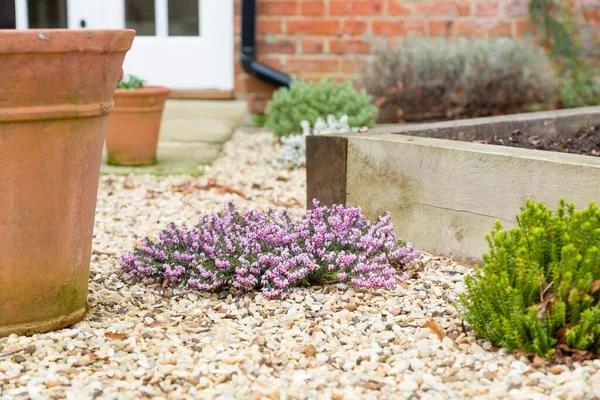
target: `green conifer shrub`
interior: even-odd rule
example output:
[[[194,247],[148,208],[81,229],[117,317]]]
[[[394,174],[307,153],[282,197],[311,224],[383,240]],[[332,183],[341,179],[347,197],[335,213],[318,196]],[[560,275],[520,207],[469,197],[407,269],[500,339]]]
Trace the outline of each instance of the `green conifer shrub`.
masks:
[[[302,133],[301,122],[305,120],[313,126],[319,117],[324,118],[331,114],[339,119],[344,115],[348,115],[348,124],[353,127],[373,127],[377,118],[378,108],[373,104],[372,99],[365,91],[356,91],[350,82],[338,83],[331,79],[326,79],[319,83],[310,83],[299,81],[294,81],[289,88],[280,88],[274,94],[265,111],[265,127],[272,129],[273,133],[279,138],[293,134]]]
[[[466,291],[460,295],[459,304],[463,318],[477,334],[497,344],[510,349],[520,349],[550,359],[556,351],[600,353],[600,211],[593,202],[586,210],[576,211],[573,204],[568,205],[562,199],[557,212],[553,213],[541,203],[528,200],[517,219],[518,228],[503,230],[499,222],[486,238],[489,245],[489,253],[484,255],[482,266],[477,268],[474,274],[466,278]]]

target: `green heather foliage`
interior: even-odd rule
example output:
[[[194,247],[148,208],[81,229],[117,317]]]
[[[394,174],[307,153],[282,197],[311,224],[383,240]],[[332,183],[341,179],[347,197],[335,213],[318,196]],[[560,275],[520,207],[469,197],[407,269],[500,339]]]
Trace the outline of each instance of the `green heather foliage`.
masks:
[[[548,358],[554,355],[557,348],[567,352],[576,350],[600,354],[600,211],[593,202],[586,210],[575,211],[573,204],[568,205],[562,199],[557,212],[553,213],[540,203],[528,200],[517,220],[519,227],[504,231],[498,222],[487,238],[489,245],[489,253],[484,255],[482,267],[478,267],[474,275],[466,278],[466,290],[461,296],[459,302],[463,317],[480,336],[509,349],[519,349]]]
[[[365,91],[358,91],[354,89],[351,82],[338,83],[330,79],[326,79],[319,83],[309,83],[298,81],[294,81],[289,88],[280,88],[274,94],[266,109],[266,115],[265,126],[271,129],[278,138],[302,132],[301,121],[306,120],[313,126],[318,118],[330,115],[334,115],[338,119],[344,115],[348,115],[348,125],[356,127],[373,127],[377,118],[378,109],[372,103],[372,99]]]
[[[144,87],[144,83],[145,83],[142,79],[133,75],[127,75],[129,76],[123,78],[117,85],[117,88],[122,89],[139,89]]]

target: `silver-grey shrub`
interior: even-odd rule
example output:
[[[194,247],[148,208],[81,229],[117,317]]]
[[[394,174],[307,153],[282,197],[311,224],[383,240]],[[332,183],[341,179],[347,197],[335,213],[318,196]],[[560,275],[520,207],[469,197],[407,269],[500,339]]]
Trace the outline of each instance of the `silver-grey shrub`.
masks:
[[[549,106],[556,102],[558,82],[550,62],[542,49],[528,41],[505,38],[469,38],[439,39],[410,37],[402,44],[395,47],[379,46],[363,71],[361,83],[380,108],[380,122],[395,122],[401,120],[424,120],[482,116],[520,112]]]

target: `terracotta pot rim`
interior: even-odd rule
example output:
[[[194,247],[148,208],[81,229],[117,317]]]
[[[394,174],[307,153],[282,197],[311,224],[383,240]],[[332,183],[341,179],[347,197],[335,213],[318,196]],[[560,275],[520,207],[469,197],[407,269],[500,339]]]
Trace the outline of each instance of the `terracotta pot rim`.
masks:
[[[161,86],[144,86],[143,88],[133,89],[123,89],[117,88],[115,92],[115,97],[143,97],[157,95],[168,95],[172,91],[170,88]]]
[[[45,53],[85,52],[94,53],[104,53],[125,52],[129,50],[136,30],[128,29],[81,30],[61,29],[42,29],[18,30],[0,29],[0,54]]]

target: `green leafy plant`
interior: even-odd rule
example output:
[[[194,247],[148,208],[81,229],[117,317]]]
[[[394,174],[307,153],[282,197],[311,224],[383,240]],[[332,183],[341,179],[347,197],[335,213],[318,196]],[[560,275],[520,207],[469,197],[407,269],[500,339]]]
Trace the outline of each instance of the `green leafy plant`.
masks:
[[[568,62],[567,66],[563,66],[560,73],[561,79],[560,91],[562,106],[568,108],[580,107],[600,105],[600,75],[596,69],[589,65],[577,66],[572,62]]]
[[[557,63],[560,79],[560,92],[562,106],[569,108],[596,105],[600,104],[600,73],[594,63],[589,61],[590,48],[595,47],[594,40],[588,40],[587,51],[583,43],[583,37],[595,37],[594,33],[590,31],[589,23],[584,16],[585,7],[582,3],[579,10],[573,8],[572,2],[568,0],[530,0],[529,7],[530,18],[540,35],[543,45],[549,52],[551,59]]]
[[[553,213],[541,203],[528,200],[517,219],[518,228],[503,230],[499,222],[487,237],[490,252],[484,255],[482,267],[478,267],[473,275],[466,278],[466,290],[460,297],[459,303],[463,317],[477,334],[509,349],[520,349],[548,358],[559,353],[574,353],[580,356],[587,356],[600,353],[600,211],[594,203],[582,211],[576,211],[573,204],[568,205],[562,199],[557,212]]]
[[[289,88],[280,88],[274,94],[266,109],[265,117],[265,126],[271,129],[278,138],[302,132],[301,121],[308,121],[312,126],[321,116],[334,115],[337,119],[347,114],[349,126],[373,127],[377,117],[378,109],[372,103],[372,99],[365,91],[358,91],[354,89],[351,82],[340,84],[328,78],[319,83],[309,83],[298,81],[294,81]]]
[[[380,108],[380,122],[439,120],[513,113],[542,108],[556,102],[558,83],[552,65],[542,49],[527,41],[504,38],[481,38],[473,39],[463,38],[433,39],[409,37],[404,43],[393,48],[383,46],[376,49],[373,59],[366,65],[362,74],[362,86],[376,99],[376,103]]]
[[[264,127],[265,123],[266,123],[266,119],[265,115],[260,114],[256,114],[252,116],[252,119],[255,125],[259,127]]]
[[[144,81],[140,78],[133,75],[129,75],[125,77],[117,84],[117,88],[122,89],[140,89],[144,87],[145,81]]]

